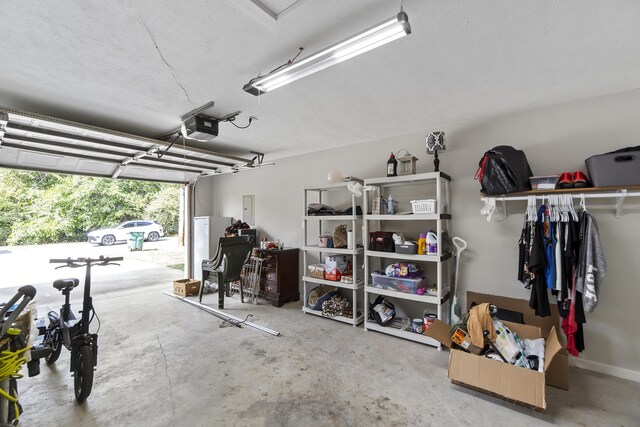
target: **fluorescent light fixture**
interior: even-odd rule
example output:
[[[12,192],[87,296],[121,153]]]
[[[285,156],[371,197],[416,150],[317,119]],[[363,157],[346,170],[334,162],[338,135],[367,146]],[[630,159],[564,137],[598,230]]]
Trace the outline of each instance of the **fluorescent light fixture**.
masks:
[[[267,75],[259,77],[253,79],[242,88],[247,92],[256,95],[268,92],[306,76],[361,54],[412,33],[407,14],[402,11],[394,17],[347,39],[320,51],[306,58],[276,70]]]

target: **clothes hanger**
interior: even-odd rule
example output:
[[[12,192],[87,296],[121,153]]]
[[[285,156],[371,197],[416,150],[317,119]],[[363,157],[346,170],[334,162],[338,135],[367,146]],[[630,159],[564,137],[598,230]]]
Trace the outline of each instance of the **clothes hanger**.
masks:
[[[582,209],[583,212],[587,212],[585,198],[585,196],[582,192],[580,195],[580,205]]]
[[[575,210],[575,208],[573,202],[573,196],[569,195],[567,195],[568,198],[570,203],[569,206],[570,213],[572,218],[574,222],[577,222],[578,220],[578,216]]]
[[[567,201],[565,195],[560,195],[558,196],[560,203],[560,221],[564,223],[568,222],[568,212]]]
[[[560,197],[562,205],[561,214],[562,218],[562,222],[566,223],[567,222],[569,221],[570,216],[569,199],[566,194],[564,194],[560,196]]]
[[[557,206],[556,195],[550,195],[549,198],[549,218],[550,222],[557,222]]]
[[[527,208],[525,214],[525,220],[527,221],[531,221],[533,220],[532,209],[534,201],[534,196],[529,195],[528,197],[527,195]]]

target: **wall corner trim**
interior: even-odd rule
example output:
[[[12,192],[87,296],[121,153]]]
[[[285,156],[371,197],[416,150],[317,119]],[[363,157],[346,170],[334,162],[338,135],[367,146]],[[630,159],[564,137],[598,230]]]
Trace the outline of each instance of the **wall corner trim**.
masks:
[[[598,362],[573,357],[569,357],[569,364],[576,367],[593,371],[633,381],[640,382],[640,372],[628,369],[605,364]]]

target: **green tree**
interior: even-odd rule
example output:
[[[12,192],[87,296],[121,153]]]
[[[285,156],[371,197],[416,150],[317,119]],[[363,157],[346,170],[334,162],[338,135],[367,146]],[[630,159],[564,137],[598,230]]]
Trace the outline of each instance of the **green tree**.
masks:
[[[176,185],[171,186],[165,185],[156,195],[156,196],[147,206],[145,212],[145,217],[151,219],[158,221],[163,227],[166,234],[172,235],[178,233],[179,213],[179,200],[180,188]]]
[[[114,225],[125,220],[146,218],[159,221],[164,227],[167,233],[177,232],[179,185],[139,181],[121,180],[0,169],[0,245],[38,244],[57,242],[83,241],[89,231]]]

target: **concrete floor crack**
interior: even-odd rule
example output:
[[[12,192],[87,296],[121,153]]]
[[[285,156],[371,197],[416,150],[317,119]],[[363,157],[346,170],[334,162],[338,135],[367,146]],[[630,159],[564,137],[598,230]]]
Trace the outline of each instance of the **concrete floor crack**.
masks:
[[[172,419],[175,419],[175,402],[173,394],[172,386],[172,382],[168,372],[168,365],[166,355],[160,340],[159,335],[156,335],[157,340],[163,357],[165,374],[167,378],[169,385],[169,391],[171,403]]]
[[[140,17],[131,3],[131,0],[128,0],[129,7],[134,10],[136,19],[140,25],[145,31],[149,37],[153,44],[160,58],[169,69],[175,82],[180,88],[183,92],[188,102],[194,105],[189,96],[185,88],[179,81],[176,74],[175,70],[169,63],[165,58],[161,51],[153,34],[149,28],[146,24]]]

